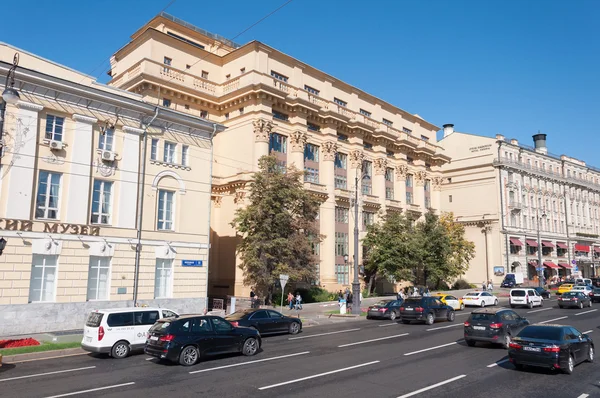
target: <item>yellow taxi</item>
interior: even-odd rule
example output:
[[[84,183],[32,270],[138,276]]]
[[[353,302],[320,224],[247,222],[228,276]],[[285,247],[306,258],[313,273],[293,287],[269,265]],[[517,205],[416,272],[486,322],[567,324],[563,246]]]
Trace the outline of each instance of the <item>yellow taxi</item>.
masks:
[[[559,286],[557,293],[557,295],[562,295],[562,294],[570,291],[574,286],[574,284],[563,284]]]
[[[465,306],[462,299],[457,298],[454,296],[448,294],[438,293],[437,293],[432,296],[438,298],[445,304],[449,306],[453,307],[454,310],[464,310]]]

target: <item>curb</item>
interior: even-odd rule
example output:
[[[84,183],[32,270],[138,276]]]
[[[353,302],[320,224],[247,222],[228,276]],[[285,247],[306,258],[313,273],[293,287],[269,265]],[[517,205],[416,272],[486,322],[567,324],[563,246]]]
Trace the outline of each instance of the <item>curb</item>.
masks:
[[[17,363],[26,361],[46,359],[56,358],[60,357],[76,355],[80,355],[89,353],[80,348],[69,348],[71,349],[53,350],[32,353],[20,354],[13,355],[4,357],[4,363]],[[0,353],[0,363],[3,356]]]

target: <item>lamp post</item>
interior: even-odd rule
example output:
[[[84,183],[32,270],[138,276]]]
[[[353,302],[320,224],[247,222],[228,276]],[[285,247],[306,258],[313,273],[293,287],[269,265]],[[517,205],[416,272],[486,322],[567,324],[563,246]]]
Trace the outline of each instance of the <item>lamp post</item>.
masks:
[[[13,60],[13,65],[9,70],[6,76],[5,86],[2,95],[3,102],[0,105],[0,140],[1,142],[4,132],[4,127],[5,113],[7,104],[17,104],[20,98],[18,91],[14,88],[15,80],[14,82],[15,75],[15,71],[18,65],[19,61],[19,54],[15,53]]]
[[[359,167],[361,176],[360,181],[367,177],[362,171],[362,164],[359,164],[356,169],[355,181],[354,214],[354,241],[353,272],[352,293],[353,297],[352,306],[352,313],[359,316],[361,312],[360,305],[360,293],[359,270],[358,264],[359,254],[358,245],[359,247],[359,223],[358,219],[359,211],[358,205],[359,173]],[[346,259],[347,255],[344,258]]]
[[[538,270],[539,286],[543,288],[543,274],[542,253],[542,246],[540,228],[540,219],[546,217],[546,213],[542,213],[540,216],[538,210],[537,219],[537,230],[538,252]]]

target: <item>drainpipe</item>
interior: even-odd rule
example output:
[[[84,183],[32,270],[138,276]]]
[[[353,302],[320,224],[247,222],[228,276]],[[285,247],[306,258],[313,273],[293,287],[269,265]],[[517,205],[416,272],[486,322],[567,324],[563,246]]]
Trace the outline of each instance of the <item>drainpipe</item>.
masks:
[[[500,205],[501,225],[504,236],[505,244],[505,250],[506,266],[507,274],[510,270],[509,259],[510,248],[509,250],[508,235],[505,230],[504,211],[503,186],[502,181],[501,167],[499,167],[498,171],[500,190]],[[499,144],[498,149],[498,160],[500,163],[501,154],[501,150],[502,142],[498,141]]]
[[[210,156],[209,177],[209,189],[208,212],[208,227],[207,240],[206,271],[207,275],[206,310],[208,310],[208,288],[209,278],[208,276],[210,263],[209,261],[210,257],[211,241],[211,230],[210,226],[211,222],[211,199],[212,193],[213,171],[214,145],[213,139],[216,133],[217,127],[216,122],[213,126],[213,130],[210,137],[211,152]]]
[[[160,109],[156,106],[154,115],[150,122],[146,124],[143,130],[142,164],[139,176],[139,180],[140,187],[138,192],[137,215],[137,237],[135,261],[134,275],[133,302],[134,306],[137,306],[137,301],[139,281],[140,260],[141,254],[142,226],[142,219],[143,211],[146,168],[147,146],[147,130],[157,117]]]

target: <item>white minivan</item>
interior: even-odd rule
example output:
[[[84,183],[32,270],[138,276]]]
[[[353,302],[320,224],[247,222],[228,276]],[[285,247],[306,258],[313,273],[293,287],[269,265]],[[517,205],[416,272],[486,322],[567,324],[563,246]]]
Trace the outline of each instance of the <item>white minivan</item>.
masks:
[[[531,288],[519,288],[510,290],[509,303],[512,309],[518,306],[527,306],[528,308],[532,308],[535,306],[543,306],[543,299],[539,293],[535,289]]]
[[[84,328],[84,332],[81,345],[84,350],[95,353],[107,353],[115,358],[126,358],[132,350],[140,349],[144,347],[149,329],[158,319],[179,316],[173,311],[162,308],[153,308],[135,307],[133,308],[126,308],[95,310],[88,315]]]

